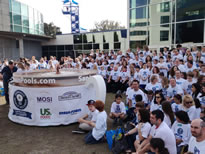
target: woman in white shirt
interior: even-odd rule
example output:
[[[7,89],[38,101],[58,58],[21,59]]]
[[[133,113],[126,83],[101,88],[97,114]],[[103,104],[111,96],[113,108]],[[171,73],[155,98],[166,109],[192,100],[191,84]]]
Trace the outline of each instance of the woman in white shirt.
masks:
[[[165,101],[165,102],[162,103],[162,109],[164,113],[164,121],[169,127],[170,129],[175,120],[174,115],[174,113],[171,106],[170,102]]]
[[[151,104],[150,109],[151,112],[155,110],[162,110],[162,105],[161,105],[163,101],[165,101],[164,95],[161,93],[156,93],[155,96],[154,100]]]
[[[195,119],[195,116],[196,110],[194,102],[192,96],[188,95],[185,95],[182,102],[181,109],[182,110],[188,113],[189,117],[191,121]]]
[[[94,144],[102,142],[105,140],[104,137],[105,133],[107,129],[107,115],[104,109],[104,103],[102,101],[98,100],[97,99],[94,105],[95,107],[99,112],[97,116],[96,123],[92,122],[93,121],[89,121],[86,123],[93,127],[92,131],[89,132],[85,137],[85,143],[88,144]]]
[[[140,145],[145,139],[147,139],[151,129],[151,126],[149,120],[150,122],[149,118],[150,120],[150,114],[148,110],[144,109],[139,109],[138,113],[136,114],[138,114],[138,118],[139,122],[137,126],[125,134],[125,135],[127,138],[128,143],[129,147],[127,151],[127,152],[134,151],[136,150],[137,153],[137,150]],[[138,133],[137,135],[135,134]],[[134,147],[133,145],[134,142]],[[135,150],[134,149],[135,146]]]

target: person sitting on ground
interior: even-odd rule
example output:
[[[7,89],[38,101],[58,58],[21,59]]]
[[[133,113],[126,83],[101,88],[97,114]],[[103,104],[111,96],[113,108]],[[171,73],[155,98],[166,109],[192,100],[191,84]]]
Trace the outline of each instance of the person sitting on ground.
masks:
[[[94,107],[95,101],[93,100],[89,100],[87,104],[89,110],[88,114],[84,115],[83,117],[78,119],[79,124],[80,123],[79,127],[81,130],[88,131],[92,130],[93,127],[91,125],[87,124],[91,121],[95,123],[96,121],[97,115],[99,112],[95,107],[95,105]]]
[[[148,110],[144,109],[139,109],[138,113],[136,114],[138,114],[138,118],[139,122],[136,127],[126,133],[125,136],[127,136],[127,140],[130,146],[130,148],[129,150],[135,151],[133,150],[137,151],[137,150],[139,146],[143,141],[143,140],[147,139],[148,136],[151,128],[150,121],[149,123],[150,119],[150,115]],[[137,135],[135,134],[138,133]],[[133,145],[134,142],[134,147]],[[135,150],[134,148],[135,146]]]
[[[176,148],[176,143],[174,134],[165,122],[163,122],[164,118],[164,113],[160,110],[154,110],[153,112],[152,110],[150,117],[150,121],[153,125],[151,129],[149,137],[148,136],[147,140],[144,140],[138,149],[138,154],[143,154],[148,151],[150,150],[150,145],[149,143],[152,138],[160,138],[164,141],[165,145],[165,146],[168,150],[170,154],[175,154],[177,153]]]
[[[168,150],[169,149],[165,148],[165,144],[163,140],[160,138],[152,138],[150,141],[150,147],[151,151],[155,153],[156,154],[169,154]]]
[[[116,94],[115,96],[115,100],[112,104],[111,109],[111,113],[109,115],[110,118],[113,119],[114,119],[114,124],[116,124],[119,119],[119,121],[122,125],[122,120],[124,119],[126,114],[125,105],[122,101],[122,96],[120,94]]]
[[[183,111],[178,111],[174,114],[176,115],[176,120],[172,126],[172,128],[171,128],[174,134],[176,139],[177,149],[177,154],[181,154],[182,150],[183,150],[184,153],[184,150],[187,146],[189,142],[191,135],[191,133],[189,121],[190,121],[187,112]]]
[[[107,114],[104,109],[104,103],[102,101],[98,100],[96,100],[96,102],[94,104],[95,107],[99,112],[97,116],[96,123],[95,123],[91,121],[88,122],[86,122],[94,128],[85,136],[85,143],[88,144],[96,144],[104,141],[105,140],[104,136],[107,129]]]
[[[177,112],[177,111],[181,110],[182,98],[182,96],[178,94],[174,95],[173,99],[174,103],[171,104],[173,112]]]
[[[192,136],[189,142],[189,145],[188,152],[191,152],[195,154],[201,154],[205,152],[205,121],[204,121],[200,119],[196,119],[192,121],[191,126],[191,130]]]

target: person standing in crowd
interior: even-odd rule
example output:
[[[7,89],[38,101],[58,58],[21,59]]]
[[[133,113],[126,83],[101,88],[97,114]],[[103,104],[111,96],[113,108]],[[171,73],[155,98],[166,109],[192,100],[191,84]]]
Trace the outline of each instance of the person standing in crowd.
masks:
[[[205,121],[204,121],[200,119],[196,119],[192,121],[191,126],[191,132],[192,136],[189,142],[189,145],[188,152],[191,152],[195,154],[203,154],[205,151]]]
[[[14,72],[17,72],[18,69],[15,65],[14,67],[14,63],[11,59],[11,61],[9,61],[8,66],[5,66],[1,72],[1,73],[3,76],[3,83],[5,95],[6,104],[7,104],[11,103],[9,101],[9,83],[11,80]]]

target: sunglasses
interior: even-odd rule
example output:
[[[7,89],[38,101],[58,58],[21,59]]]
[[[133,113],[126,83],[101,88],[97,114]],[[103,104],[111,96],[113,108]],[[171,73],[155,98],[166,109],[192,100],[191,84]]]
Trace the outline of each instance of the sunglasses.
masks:
[[[156,96],[156,98],[162,98],[160,96]]]
[[[191,100],[190,102],[184,102],[187,104],[192,104]]]

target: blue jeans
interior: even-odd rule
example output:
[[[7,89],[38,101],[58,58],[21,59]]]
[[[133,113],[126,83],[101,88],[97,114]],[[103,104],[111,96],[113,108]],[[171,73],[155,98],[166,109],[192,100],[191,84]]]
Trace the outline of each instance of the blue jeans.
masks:
[[[84,140],[85,138],[85,143],[88,144],[96,144],[102,142],[103,142],[104,138],[104,135],[101,139],[97,140],[92,136],[92,130],[85,136]]]

